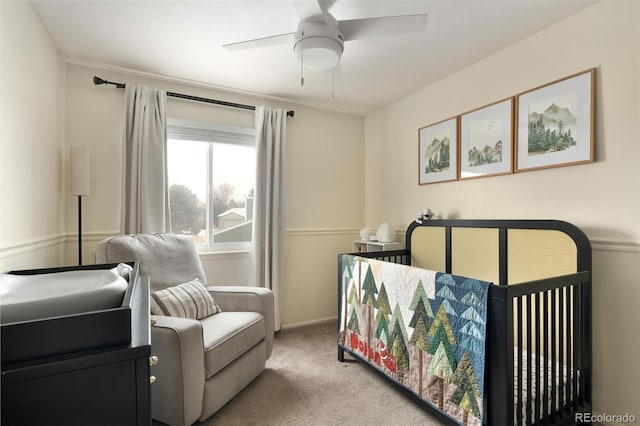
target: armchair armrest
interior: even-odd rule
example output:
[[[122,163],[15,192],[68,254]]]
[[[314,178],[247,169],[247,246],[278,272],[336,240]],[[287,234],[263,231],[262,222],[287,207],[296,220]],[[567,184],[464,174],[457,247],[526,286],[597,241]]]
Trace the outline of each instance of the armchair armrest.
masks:
[[[205,377],[204,349],[202,327],[201,323],[197,320],[174,317],[151,315],[157,322],[151,329],[152,355],[156,355],[159,360],[157,365],[151,367],[151,374],[156,376],[156,381],[152,386],[152,409],[154,418],[169,425],[191,425],[201,416]]]
[[[273,341],[275,324],[274,315],[274,299],[273,292],[268,289],[260,287],[230,286],[209,286],[207,288],[223,311],[232,312],[256,312],[260,313],[264,316],[265,326],[265,340],[267,352],[266,356],[267,360],[271,356]]]

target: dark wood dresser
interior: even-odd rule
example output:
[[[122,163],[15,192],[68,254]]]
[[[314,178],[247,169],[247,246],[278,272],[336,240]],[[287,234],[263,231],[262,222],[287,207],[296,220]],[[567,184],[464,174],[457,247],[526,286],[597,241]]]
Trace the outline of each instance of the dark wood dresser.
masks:
[[[1,421],[2,426],[21,425],[106,425],[119,426],[151,424],[150,400],[150,365],[157,360],[150,358],[149,283],[148,277],[139,277],[134,264],[122,305],[116,308],[58,317],[2,324]],[[93,265],[88,267],[60,268],[10,272],[23,275],[112,268],[116,265]]]

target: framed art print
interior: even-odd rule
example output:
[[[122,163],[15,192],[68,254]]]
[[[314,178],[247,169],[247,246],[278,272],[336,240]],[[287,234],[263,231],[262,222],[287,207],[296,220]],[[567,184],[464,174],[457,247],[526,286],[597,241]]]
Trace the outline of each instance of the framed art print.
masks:
[[[513,98],[508,98],[461,115],[460,122],[460,178],[465,179],[512,173],[513,169],[512,153],[513,139]]]
[[[595,70],[591,69],[548,84],[521,94],[517,98],[517,146],[516,167],[517,171],[524,171],[592,162],[594,158],[594,79]]]
[[[457,180],[457,116],[419,129],[419,185],[426,184]]]

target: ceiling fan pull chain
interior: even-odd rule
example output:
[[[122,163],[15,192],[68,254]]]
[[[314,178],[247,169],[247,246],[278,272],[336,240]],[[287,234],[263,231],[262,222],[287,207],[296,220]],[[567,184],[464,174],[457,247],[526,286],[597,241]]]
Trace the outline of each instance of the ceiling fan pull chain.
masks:
[[[302,31],[301,36],[301,42],[300,40],[301,46],[301,56],[300,60],[301,66],[301,78],[300,83],[301,81],[301,86],[304,86],[304,60],[303,62],[304,56],[304,31]]]
[[[335,96],[334,95],[334,79],[335,67],[334,67],[332,68],[331,69],[331,86],[330,101],[334,101]]]

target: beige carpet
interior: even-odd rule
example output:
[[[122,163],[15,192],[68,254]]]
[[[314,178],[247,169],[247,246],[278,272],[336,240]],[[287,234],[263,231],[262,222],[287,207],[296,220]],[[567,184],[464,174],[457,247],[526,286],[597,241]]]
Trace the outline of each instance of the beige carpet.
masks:
[[[272,357],[267,361],[266,370],[237,396],[217,413],[198,425],[297,425],[440,425],[441,423],[429,415],[408,396],[386,382],[376,374],[347,355],[343,363],[337,362],[337,327],[336,322],[282,331],[276,335]]]

